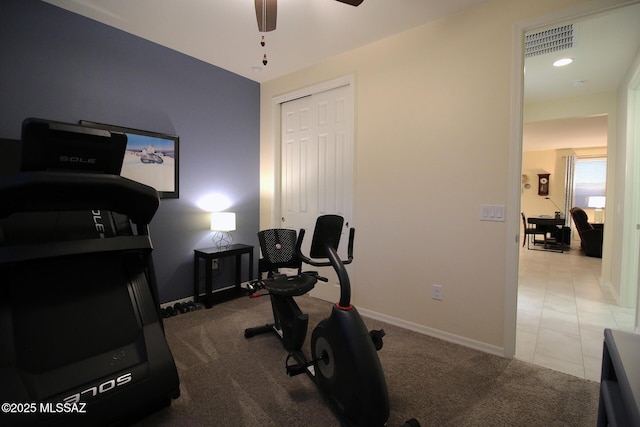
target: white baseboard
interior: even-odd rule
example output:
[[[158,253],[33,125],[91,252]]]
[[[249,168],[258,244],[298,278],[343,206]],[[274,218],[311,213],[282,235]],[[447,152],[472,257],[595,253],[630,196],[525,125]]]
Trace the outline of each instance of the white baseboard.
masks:
[[[358,308],[359,313],[363,316],[384,322],[396,326],[456,344],[501,357],[505,357],[503,348],[491,345],[467,338],[448,333],[443,331],[427,327],[390,316],[362,308]]]
[[[410,322],[366,309],[358,308],[358,311],[362,316],[381,321],[396,326],[449,342],[501,357],[505,357],[503,348],[491,345],[467,338],[452,334],[446,332]],[[171,307],[175,304],[193,301],[193,297],[184,298],[161,304],[161,308]],[[241,285],[246,286],[247,281]]]
[[[613,285],[610,281],[605,281],[601,278],[599,278],[599,282],[600,286],[604,288],[610,292],[616,302],[617,305],[623,306],[620,295]]]

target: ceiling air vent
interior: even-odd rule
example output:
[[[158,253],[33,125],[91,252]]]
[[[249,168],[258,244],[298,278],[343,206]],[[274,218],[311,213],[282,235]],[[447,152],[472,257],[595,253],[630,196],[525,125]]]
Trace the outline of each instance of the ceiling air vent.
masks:
[[[525,41],[525,57],[532,57],[550,53],[566,49],[573,47],[573,24],[569,24],[535,33],[526,36]]]

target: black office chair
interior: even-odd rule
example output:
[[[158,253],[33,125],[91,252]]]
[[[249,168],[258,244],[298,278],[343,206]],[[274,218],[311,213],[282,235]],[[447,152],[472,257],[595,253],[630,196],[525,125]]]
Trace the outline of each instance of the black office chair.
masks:
[[[248,286],[252,294],[261,289],[266,289],[270,295],[274,319],[274,323],[246,329],[245,334],[246,338],[265,333],[273,332],[282,339],[284,347],[291,352],[301,350],[306,336],[309,315],[302,313],[292,297],[303,295],[312,290],[317,282],[317,275],[313,272],[301,272],[302,261],[297,254],[296,246],[299,244],[296,231],[289,229],[269,229],[258,232],[258,237],[263,258],[259,259],[259,279]],[[298,270],[295,274],[289,276],[280,272],[284,267]],[[270,280],[262,281],[262,274],[266,272]],[[286,319],[293,319],[286,323],[282,321]]]
[[[546,242],[548,229],[545,228],[543,229],[538,228],[534,225],[527,222],[525,214],[521,212],[524,230],[524,238],[522,244],[523,248],[525,244],[525,239],[527,244],[527,248],[530,249],[531,236],[533,236],[533,243],[535,246],[536,242],[535,236],[539,235],[543,236],[543,243],[546,248]]]

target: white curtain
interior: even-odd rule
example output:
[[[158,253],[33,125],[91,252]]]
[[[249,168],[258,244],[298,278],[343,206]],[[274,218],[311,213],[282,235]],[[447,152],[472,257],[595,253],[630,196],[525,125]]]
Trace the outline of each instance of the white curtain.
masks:
[[[565,187],[564,210],[564,216],[566,220],[566,224],[569,225],[571,220],[570,210],[574,204],[574,180],[575,168],[576,156],[570,155],[565,158],[566,162],[565,166]]]

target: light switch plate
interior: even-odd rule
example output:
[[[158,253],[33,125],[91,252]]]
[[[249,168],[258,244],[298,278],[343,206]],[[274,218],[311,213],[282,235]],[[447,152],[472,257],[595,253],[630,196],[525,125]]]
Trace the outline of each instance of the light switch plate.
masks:
[[[480,208],[480,221],[505,222],[505,205],[487,204],[483,204]]]

